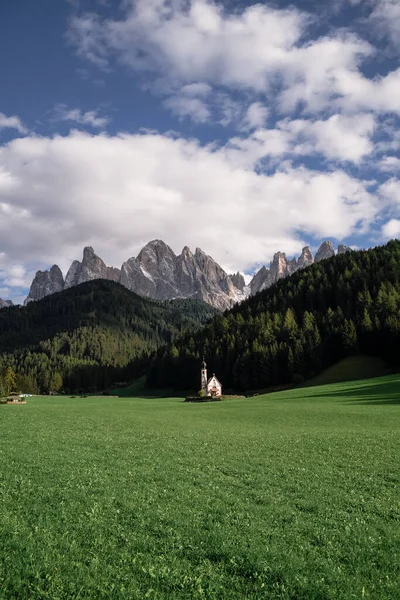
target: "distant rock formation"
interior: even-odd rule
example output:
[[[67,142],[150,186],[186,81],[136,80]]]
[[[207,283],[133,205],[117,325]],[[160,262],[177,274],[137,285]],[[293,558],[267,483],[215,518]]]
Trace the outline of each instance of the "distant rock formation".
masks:
[[[194,255],[187,246],[178,257],[169,246],[160,240],[154,240],[146,245],[136,258],[131,258],[123,264],[121,270],[120,283],[129,289],[141,295],[159,299],[184,298],[201,299],[217,308],[224,310],[240,299],[245,298],[244,291],[245,285],[244,278],[239,273],[230,277],[213,259],[197,247]]]
[[[49,271],[38,271],[33,281],[25,304],[49,295],[94,279],[106,279],[118,282],[130,290],[143,296],[163,300],[177,298],[201,299],[222,311],[245,298],[271,286],[278,280],[314,263],[314,258],[309,246],[304,247],[299,258],[288,259],[284,252],[276,252],[268,268],[262,265],[247,287],[244,278],[239,272],[229,275],[209,256],[197,247],[194,254],[186,245],[180,255],[176,255],[168,245],[161,240],[153,240],[142,249],[136,258],[132,257],[123,263],[121,270],[113,267],[108,267],[101,258],[96,255],[92,247],[84,247],[82,263],[76,260],[71,264],[64,281],[60,268],[55,264]],[[319,248],[315,257],[316,262],[334,256],[335,252],[331,242],[325,241]],[[350,247],[339,245],[338,254],[350,251]]]
[[[330,241],[325,241],[320,246],[314,258],[309,246],[304,247],[300,256],[297,260],[295,258],[288,260],[285,253],[279,252],[275,254],[270,264],[269,269],[264,266],[256,273],[250,283],[251,295],[270,287],[280,279],[288,276],[301,269],[303,269],[312,264],[335,256],[335,251]],[[352,250],[347,246],[343,245],[339,245],[338,250],[339,255]]]
[[[301,255],[297,261],[297,268],[296,270],[305,268],[306,267],[314,263],[314,258],[309,246],[305,246],[302,250],[302,254]]]
[[[87,281],[98,279],[106,279],[116,281],[118,281],[120,276],[120,270],[112,267],[107,267],[101,258],[96,255],[92,247],[84,247],[82,262],[74,260],[67,273],[65,281],[65,289],[78,285]]]
[[[315,256],[315,262],[319,262],[320,260],[324,260],[332,257],[335,256],[335,251],[332,242],[328,241],[324,241],[321,245],[317,252]]]
[[[338,247],[337,253],[338,255],[346,253],[350,251],[352,251],[352,249],[348,246],[340,244]]]
[[[64,279],[61,270],[57,265],[53,265],[50,270],[42,271],[39,270],[36,274],[34,279],[32,282],[29,293],[24,302],[25,305],[32,301],[36,301],[40,300],[46,296],[64,290]]]
[[[234,286],[241,291],[244,292],[246,285],[245,280],[243,276],[240,272],[236,272],[238,273],[229,276]]]
[[[7,308],[13,306],[13,302],[10,300],[4,300],[0,298],[0,309],[3,308]]]

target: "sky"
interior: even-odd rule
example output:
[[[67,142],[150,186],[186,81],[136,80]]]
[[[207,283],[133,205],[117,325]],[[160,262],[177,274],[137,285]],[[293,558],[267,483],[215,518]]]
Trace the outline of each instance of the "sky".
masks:
[[[400,235],[400,0],[302,0],[253,3],[236,0],[16,0],[0,2],[0,297],[22,303],[35,272],[57,263],[65,273],[72,261],[81,259],[83,246],[91,245],[107,264],[118,267],[151,240],[162,239],[178,254],[184,246],[201,248],[229,272],[253,273],[279,250],[296,256],[307,243],[314,250],[325,239],[359,248],[375,246]]]

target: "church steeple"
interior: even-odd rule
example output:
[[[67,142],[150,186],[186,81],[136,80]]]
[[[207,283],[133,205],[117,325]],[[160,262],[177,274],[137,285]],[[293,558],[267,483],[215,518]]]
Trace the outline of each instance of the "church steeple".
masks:
[[[207,396],[207,366],[203,355],[203,359],[201,371],[201,391],[202,389]]]

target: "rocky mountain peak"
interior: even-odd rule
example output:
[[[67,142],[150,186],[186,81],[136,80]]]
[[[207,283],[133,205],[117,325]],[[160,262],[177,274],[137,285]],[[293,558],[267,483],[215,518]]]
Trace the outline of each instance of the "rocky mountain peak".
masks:
[[[120,271],[116,269],[107,266],[101,258],[95,254],[94,249],[90,246],[84,247],[82,262],[74,260],[67,273],[65,281],[65,289],[78,285],[87,281],[98,279],[110,279],[115,281],[119,281]]]
[[[273,259],[270,264],[270,269],[263,267],[255,274],[250,284],[251,293],[254,294],[267,288],[274,284],[282,277],[286,277],[299,270],[307,267],[315,262],[335,256],[335,251],[330,241],[324,241],[316,253],[315,260],[309,246],[304,247],[300,256],[297,260],[294,258],[288,260],[285,253],[281,252],[275,253]],[[339,245],[338,249],[338,253],[346,252],[350,250],[348,246]]]
[[[8,308],[12,306],[13,306],[13,302],[10,300],[4,300],[0,298],[0,309],[3,308]]]
[[[218,308],[225,309],[229,307],[236,301],[244,297],[243,290],[236,287],[231,278],[214,260],[197,247],[194,255],[187,245],[177,257],[169,246],[158,239],[146,245],[136,258],[131,258],[122,265],[120,283],[129,289],[141,295],[159,299],[186,298],[201,299]],[[244,284],[239,277],[236,281],[239,285]]]
[[[53,265],[50,270],[42,271],[38,270],[32,282],[29,293],[23,304],[26,305],[31,301],[35,301],[40,300],[46,296],[63,290],[65,286],[62,273],[58,265]]]
[[[230,278],[234,286],[242,292],[243,292],[246,285],[245,280],[243,276],[240,272],[238,272],[235,274],[230,275]]]
[[[185,258],[193,258],[194,255],[193,254],[188,246],[185,246],[182,251],[181,255]]]
[[[269,275],[270,274],[269,269],[268,269],[264,266],[262,266],[256,274],[255,274],[250,283],[251,294],[253,295],[259,292],[266,281],[268,281]]]
[[[93,247],[89,246],[88,246],[84,248],[83,253],[83,261],[89,261],[96,257]]]
[[[101,258],[95,254],[94,249],[90,246],[84,247],[82,262],[73,261],[64,281],[60,268],[55,264],[49,271],[38,271],[33,281],[25,304],[33,300],[38,300],[49,294],[95,279],[106,279],[115,281],[141,295],[157,299],[187,298],[202,299],[217,308],[224,310],[247,297],[249,293],[254,294],[273,285],[276,281],[312,264],[315,260],[308,245],[304,247],[299,258],[288,259],[284,252],[275,253],[268,269],[263,265],[254,276],[250,284],[246,286],[244,277],[239,273],[228,275],[214,259],[198,247],[193,254],[189,247],[185,246],[179,256],[162,240],[156,239],[145,245],[136,258],[133,257],[123,263],[121,270],[107,266]],[[316,261],[334,256],[335,252],[331,242],[327,241],[320,246],[315,258]],[[339,244],[338,253],[348,252],[351,248]],[[0,301],[1,308],[5,301]]]
[[[340,244],[338,246],[337,255],[342,254],[353,251],[352,250],[352,248],[346,245]]]
[[[288,264],[287,258],[285,253],[281,252],[274,253],[273,259],[270,265],[270,275],[275,281],[285,276],[287,270]]]
[[[327,259],[332,257],[335,256],[335,251],[332,242],[328,241],[324,241],[319,248],[316,254],[315,258],[315,262],[319,262],[318,261]]]
[[[300,269],[304,268],[314,263],[314,258],[309,246],[305,246],[302,250],[302,252],[297,262],[297,268]]]

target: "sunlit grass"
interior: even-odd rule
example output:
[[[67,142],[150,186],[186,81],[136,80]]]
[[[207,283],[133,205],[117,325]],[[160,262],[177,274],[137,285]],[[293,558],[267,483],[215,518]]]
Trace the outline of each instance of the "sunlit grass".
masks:
[[[70,398],[31,398],[26,406],[0,406],[1,464],[0,491],[0,597],[14,599],[120,598],[195,599],[333,599],[372,598],[379,600],[400,598],[400,470],[399,465],[400,377],[387,378],[297,390],[248,399],[206,404],[186,404],[180,399]]]

